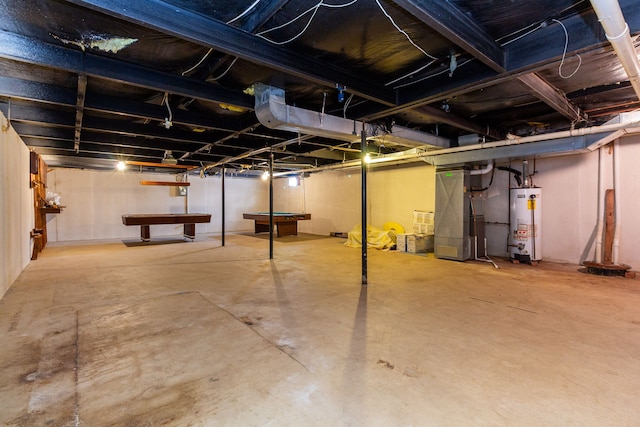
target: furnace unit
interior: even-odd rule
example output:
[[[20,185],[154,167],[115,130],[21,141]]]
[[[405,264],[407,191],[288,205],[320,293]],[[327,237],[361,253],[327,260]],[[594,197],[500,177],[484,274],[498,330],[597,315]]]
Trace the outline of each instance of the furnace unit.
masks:
[[[436,175],[436,201],[435,224],[434,251],[437,258],[465,261],[471,257],[470,226],[470,204],[468,192],[470,188],[470,176],[468,170],[456,169],[454,170],[437,170]]]

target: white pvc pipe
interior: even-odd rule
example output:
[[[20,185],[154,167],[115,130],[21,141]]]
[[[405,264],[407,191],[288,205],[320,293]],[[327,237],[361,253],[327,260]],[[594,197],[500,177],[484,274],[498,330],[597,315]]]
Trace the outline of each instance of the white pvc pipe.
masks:
[[[494,166],[492,162],[485,166],[484,168],[471,170],[469,173],[471,175],[483,175],[492,171]]]
[[[613,245],[612,260],[613,264],[617,265],[619,260],[619,249],[621,225],[620,212],[620,205],[621,195],[620,186],[621,182],[620,177],[620,167],[619,162],[620,156],[618,152],[620,146],[618,138],[614,143],[613,155],[614,173],[614,215],[615,227]]]
[[[598,181],[597,204],[597,229],[596,234],[595,257],[595,263],[602,263],[602,248],[604,224],[603,206],[604,189],[602,159],[602,152],[603,148],[598,149]]]
[[[631,84],[635,91],[636,95],[640,98],[640,63],[632,40],[629,33],[629,28],[624,18],[619,4],[617,0],[591,0],[591,4],[597,15],[599,20],[605,31],[607,39],[609,40],[626,72]]]

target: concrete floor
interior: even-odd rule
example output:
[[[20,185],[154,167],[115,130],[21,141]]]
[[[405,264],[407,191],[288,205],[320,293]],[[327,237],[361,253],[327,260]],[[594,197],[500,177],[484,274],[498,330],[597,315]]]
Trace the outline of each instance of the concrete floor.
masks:
[[[589,276],[578,271],[578,266],[543,263],[537,267],[500,262],[498,271],[487,263],[438,260],[432,256],[369,251],[369,287],[361,287],[360,250],[343,246],[344,239],[304,235],[279,239],[275,244],[275,260],[268,261],[268,240],[250,235],[230,235],[223,249],[218,236],[201,236],[190,244],[155,238],[157,244],[89,243],[48,246],[37,261],[33,261],[0,302],[0,424],[8,426],[212,426],[503,426],[604,426],[640,425],[640,280]]]

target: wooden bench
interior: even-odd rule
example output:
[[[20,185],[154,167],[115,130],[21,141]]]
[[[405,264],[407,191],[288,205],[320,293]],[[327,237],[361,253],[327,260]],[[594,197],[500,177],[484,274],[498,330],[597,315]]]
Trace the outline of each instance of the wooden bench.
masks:
[[[127,226],[141,226],[141,240],[145,242],[150,241],[150,225],[169,224],[184,224],[184,238],[195,239],[195,223],[209,223],[212,215],[208,214],[194,213],[196,214],[130,214],[122,215],[123,224]]]

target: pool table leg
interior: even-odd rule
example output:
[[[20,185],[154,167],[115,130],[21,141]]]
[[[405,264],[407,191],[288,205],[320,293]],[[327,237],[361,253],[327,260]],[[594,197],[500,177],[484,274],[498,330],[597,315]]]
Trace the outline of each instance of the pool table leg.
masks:
[[[150,240],[150,226],[148,225],[141,225],[141,240],[144,242],[149,242]]]
[[[186,224],[185,222],[184,227],[184,231],[183,233],[184,237],[194,240],[195,238],[195,224]]]
[[[270,231],[269,227],[269,223],[259,223],[256,219],[255,224],[255,233],[268,232]]]
[[[279,222],[277,225],[277,233],[278,237],[293,235],[297,235],[298,234],[297,229],[297,221],[292,221],[288,222]]]

